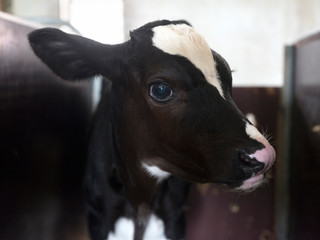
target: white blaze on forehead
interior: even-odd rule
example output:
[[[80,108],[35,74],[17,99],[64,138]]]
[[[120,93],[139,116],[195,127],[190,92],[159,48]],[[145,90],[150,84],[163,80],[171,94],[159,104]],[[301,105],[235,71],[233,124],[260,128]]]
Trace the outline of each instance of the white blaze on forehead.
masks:
[[[173,55],[178,55],[182,56],[186,58],[198,68],[204,75],[207,81],[211,84],[216,87],[222,97],[224,98],[224,96],[220,81],[219,82],[218,75],[216,69],[216,64],[213,58],[211,49],[205,40],[203,36],[198,33],[191,27],[186,24],[182,24],[176,25],[172,24],[170,25],[158,26],[153,28],[154,35],[152,40],[154,46],[167,53]]]

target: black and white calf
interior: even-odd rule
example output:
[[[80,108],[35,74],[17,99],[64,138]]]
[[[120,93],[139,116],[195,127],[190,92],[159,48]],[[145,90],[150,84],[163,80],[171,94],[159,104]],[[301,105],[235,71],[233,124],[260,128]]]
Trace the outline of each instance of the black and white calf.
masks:
[[[93,240],[118,240],[122,239],[147,240],[183,239],[185,223],[183,207],[190,182],[217,183],[227,186],[232,189],[249,190],[256,187],[264,181],[266,172],[270,169],[275,159],[275,151],[268,142],[237,108],[231,97],[232,78],[230,69],[226,61],[217,53],[211,50],[204,38],[199,34],[185,21],[170,21],[164,20],[149,23],[131,32],[129,41],[116,45],[106,45],[78,36],[66,34],[56,29],[42,29],[32,32],[29,36],[30,43],[34,51],[57,75],[67,80],[76,80],[101,75],[109,80],[95,115],[89,149],[88,164],[86,174],[86,192],[88,204],[88,223],[90,235]]]

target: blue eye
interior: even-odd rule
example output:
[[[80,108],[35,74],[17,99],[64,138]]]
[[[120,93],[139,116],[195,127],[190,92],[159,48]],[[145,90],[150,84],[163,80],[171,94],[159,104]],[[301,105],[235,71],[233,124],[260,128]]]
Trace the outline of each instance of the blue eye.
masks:
[[[155,100],[160,102],[164,102],[168,101],[172,99],[174,94],[173,90],[167,85],[162,83],[158,83],[150,86],[150,96]]]

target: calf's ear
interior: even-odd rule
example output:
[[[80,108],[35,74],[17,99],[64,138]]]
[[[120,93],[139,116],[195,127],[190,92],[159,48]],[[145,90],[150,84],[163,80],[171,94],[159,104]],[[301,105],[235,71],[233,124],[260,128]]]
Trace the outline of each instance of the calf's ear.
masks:
[[[66,80],[73,80],[84,79],[101,74],[112,80],[114,72],[118,68],[113,65],[119,64],[123,52],[124,44],[112,45],[101,44],[101,43],[76,35],[68,34],[60,30],[52,28],[45,28],[31,32],[28,36],[31,48],[40,59],[60,77]]]

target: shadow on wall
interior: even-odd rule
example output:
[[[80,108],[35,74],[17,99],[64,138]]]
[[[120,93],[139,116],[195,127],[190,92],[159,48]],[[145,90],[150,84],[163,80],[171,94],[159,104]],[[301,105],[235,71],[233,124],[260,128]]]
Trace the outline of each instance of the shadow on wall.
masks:
[[[85,162],[86,137],[91,113],[91,85],[87,83],[73,85],[63,82],[55,77],[35,56],[32,52],[27,41],[27,34],[34,28],[18,23],[6,14],[0,14],[0,30],[1,34],[0,47],[0,95],[1,102],[0,111],[0,158],[1,162],[0,175],[0,239],[22,239],[26,240],[49,239],[79,239],[87,233],[84,220],[84,207],[81,192],[82,179]]]

